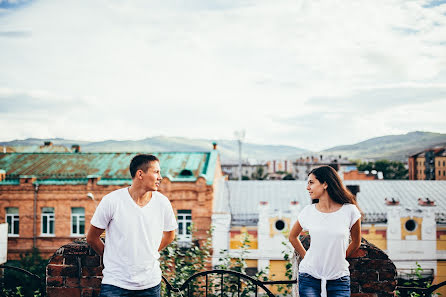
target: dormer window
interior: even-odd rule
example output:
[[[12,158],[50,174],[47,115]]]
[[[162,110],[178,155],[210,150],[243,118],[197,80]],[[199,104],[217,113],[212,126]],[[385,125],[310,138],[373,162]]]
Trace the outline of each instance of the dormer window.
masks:
[[[193,175],[192,171],[187,169],[184,169],[180,172],[180,176],[185,177],[189,177]]]

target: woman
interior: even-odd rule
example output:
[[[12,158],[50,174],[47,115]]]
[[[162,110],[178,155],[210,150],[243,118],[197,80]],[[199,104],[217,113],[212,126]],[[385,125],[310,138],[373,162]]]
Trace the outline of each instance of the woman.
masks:
[[[290,233],[289,240],[302,259],[299,268],[299,297],[329,296],[327,297],[350,296],[350,281],[349,264],[346,259],[360,247],[361,230],[360,221],[361,215],[354,196],[345,187],[336,171],[331,166],[322,166],[312,170],[309,174],[307,189],[312,200],[318,199],[319,202],[305,207],[300,213],[297,220]],[[298,237],[302,230],[308,230],[311,237],[310,249],[305,250]],[[349,235],[352,239],[349,245]]]

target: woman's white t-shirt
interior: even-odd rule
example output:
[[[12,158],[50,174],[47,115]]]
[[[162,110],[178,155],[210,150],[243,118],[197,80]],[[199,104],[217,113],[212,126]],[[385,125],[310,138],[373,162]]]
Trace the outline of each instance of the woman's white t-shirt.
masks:
[[[298,216],[298,220],[302,228],[309,231],[311,242],[310,246],[299,266],[299,272],[308,274],[323,281],[336,279],[350,274],[348,269],[349,265],[346,259],[346,253],[349,243],[350,229],[357,221],[362,216],[356,206],[352,204],[344,204],[339,210],[329,213],[325,213],[321,212],[316,209],[316,203],[305,207]]]

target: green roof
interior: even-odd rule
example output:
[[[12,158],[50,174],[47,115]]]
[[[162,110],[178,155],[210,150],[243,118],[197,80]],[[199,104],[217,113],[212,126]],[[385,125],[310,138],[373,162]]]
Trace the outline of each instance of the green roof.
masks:
[[[129,171],[129,166],[131,159],[139,153],[130,153],[0,153],[0,170],[6,170],[6,180],[1,182],[0,184],[9,184],[13,181],[24,175],[33,175],[38,179],[40,184],[81,184],[87,182],[88,177],[95,176],[101,177],[98,185],[122,185],[131,183],[131,177]],[[195,182],[199,176],[203,177],[208,185],[212,185],[217,164],[218,152],[214,150],[209,152],[167,152],[151,153],[159,158],[161,167],[161,174],[173,182]]]

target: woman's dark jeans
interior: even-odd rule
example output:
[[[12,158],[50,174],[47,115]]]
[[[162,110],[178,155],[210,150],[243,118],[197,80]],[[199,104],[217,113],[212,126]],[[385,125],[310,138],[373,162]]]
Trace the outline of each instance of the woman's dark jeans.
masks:
[[[101,287],[100,297],[123,297],[127,296],[148,297],[160,297],[160,292],[161,284],[158,284],[157,286],[150,288],[142,290],[129,290],[107,284],[102,284]]]
[[[321,280],[314,277],[306,273],[299,273],[299,293],[300,297],[321,297]],[[327,293],[327,297],[351,297],[350,284],[350,276],[344,276],[334,280],[327,280],[327,286],[326,284]]]

